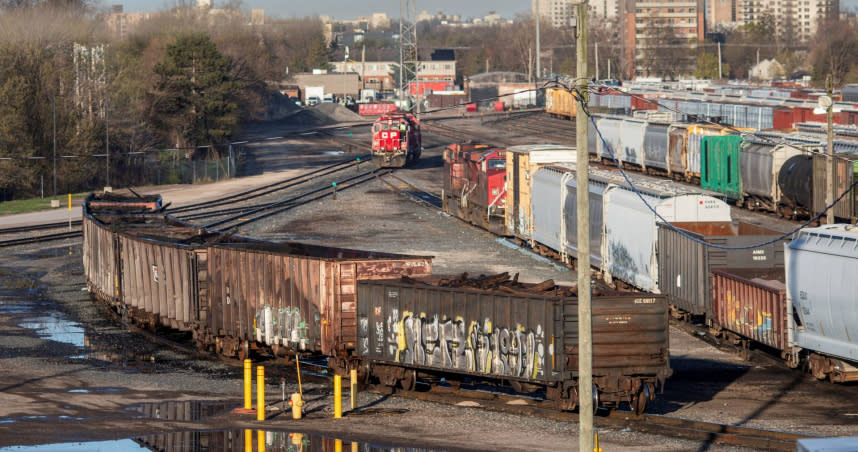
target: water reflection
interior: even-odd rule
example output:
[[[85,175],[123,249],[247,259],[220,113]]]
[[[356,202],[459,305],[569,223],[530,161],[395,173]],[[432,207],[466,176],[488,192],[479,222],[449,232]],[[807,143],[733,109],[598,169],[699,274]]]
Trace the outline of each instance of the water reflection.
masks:
[[[24,319],[18,326],[24,328],[36,330],[36,334],[40,337],[54,341],[71,344],[80,347],[84,347],[84,329],[77,323],[64,318],[58,312],[51,315]]]
[[[127,409],[141,414],[144,418],[174,421],[197,421],[223,413],[236,406],[240,405],[240,401],[231,402],[215,401],[168,401],[170,402],[148,403],[136,405]]]
[[[291,432],[254,430],[232,430],[212,432],[181,432],[143,437],[135,439],[141,446],[154,450],[168,452],[196,452],[207,451],[230,452],[381,452],[431,452],[439,449],[391,446],[373,442],[356,442],[320,435]]]
[[[48,452],[83,451],[87,452],[106,451],[139,451],[141,447],[154,451],[175,452],[351,452],[432,452],[441,450],[423,448],[391,446],[373,442],[354,442],[320,435],[278,431],[251,430],[247,429],[209,432],[190,431],[146,436],[128,440],[67,443],[32,446],[17,446],[0,448],[0,452]]]

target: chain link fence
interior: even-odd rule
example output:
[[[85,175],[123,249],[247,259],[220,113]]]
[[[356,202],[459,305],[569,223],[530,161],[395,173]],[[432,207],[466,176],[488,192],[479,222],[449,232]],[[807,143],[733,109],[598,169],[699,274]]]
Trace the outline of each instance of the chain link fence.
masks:
[[[157,185],[210,183],[235,177],[245,164],[244,147],[231,145],[223,150],[215,151],[208,148],[194,149],[174,149],[110,154],[110,185],[115,189]],[[95,156],[57,156],[55,171],[53,158],[14,158],[0,159],[0,201],[29,198],[55,196],[67,193],[77,193],[102,190],[107,184],[107,160],[105,155]]]

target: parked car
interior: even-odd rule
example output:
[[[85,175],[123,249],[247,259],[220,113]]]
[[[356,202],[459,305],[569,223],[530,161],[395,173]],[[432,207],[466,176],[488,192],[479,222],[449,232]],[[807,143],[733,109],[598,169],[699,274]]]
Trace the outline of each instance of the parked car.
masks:
[[[307,103],[306,101],[307,106],[312,106],[316,105],[320,103],[320,99],[318,97],[314,96],[311,96],[307,98]]]

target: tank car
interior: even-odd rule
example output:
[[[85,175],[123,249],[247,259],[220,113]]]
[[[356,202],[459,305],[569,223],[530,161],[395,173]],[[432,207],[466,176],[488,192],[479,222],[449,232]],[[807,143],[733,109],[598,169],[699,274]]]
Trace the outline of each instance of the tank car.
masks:
[[[375,121],[372,127],[372,150],[373,162],[380,167],[402,167],[415,161],[420,157],[422,150],[422,142],[419,119],[408,112],[397,111],[386,114]]]

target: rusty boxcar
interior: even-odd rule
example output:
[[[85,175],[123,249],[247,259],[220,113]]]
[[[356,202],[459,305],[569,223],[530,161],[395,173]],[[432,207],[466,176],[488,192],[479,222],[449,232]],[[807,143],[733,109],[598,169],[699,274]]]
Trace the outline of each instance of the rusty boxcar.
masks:
[[[691,237],[721,246],[739,247],[767,242],[782,235],[776,231],[744,222],[721,222],[694,222],[672,223],[682,233],[662,223],[658,223],[658,248],[657,252],[660,292],[666,294],[677,315],[684,316],[704,315],[711,320],[715,312],[712,305],[712,292],[710,284],[710,271],[717,268],[743,268],[772,269],[784,267],[784,257],[783,244],[789,240],[785,238],[769,244],[746,249],[728,249],[711,247],[695,241]]]
[[[161,212],[160,197],[152,204],[142,206],[138,198],[125,198],[128,208],[123,210],[123,200],[115,196],[108,208],[92,195],[83,205],[84,265],[88,288],[93,295],[130,319],[147,327],[163,326],[192,332],[198,347],[212,349],[228,356],[245,356],[251,347],[268,346],[275,352],[324,353],[330,356],[347,356],[355,341],[356,283],[358,279],[388,278],[400,276],[426,276],[431,274],[431,257],[402,255],[289,243],[274,243],[212,232],[177,220]]]
[[[791,313],[791,307],[787,304],[784,268],[776,269],[721,269],[712,271],[712,297],[715,323],[719,328],[735,334],[723,334],[735,343],[742,343],[748,345],[747,339],[780,350],[788,350],[788,318]]]
[[[361,281],[358,285],[358,337],[357,354],[364,357],[367,374],[380,379],[382,383],[412,388],[421,376],[445,376],[449,379],[468,377],[482,380],[509,381],[516,390],[541,389],[562,409],[573,409],[577,406],[578,344],[577,298],[506,291],[491,291],[457,287],[439,287],[428,282],[393,281]],[[666,300],[661,296],[640,293],[594,296],[592,300],[593,376],[599,406],[612,407],[627,401],[636,412],[643,412],[656,390],[671,373],[669,365],[668,320]]]
[[[209,306],[210,313],[205,334],[214,336],[221,348],[228,353],[238,352],[254,343],[270,346],[276,353],[281,349],[320,352],[329,356],[346,356],[356,342],[356,285],[359,280],[412,276],[427,276],[431,274],[431,258],[290,243],[250,242],[241,243],[207,245],[208,273],[211,294]]]

